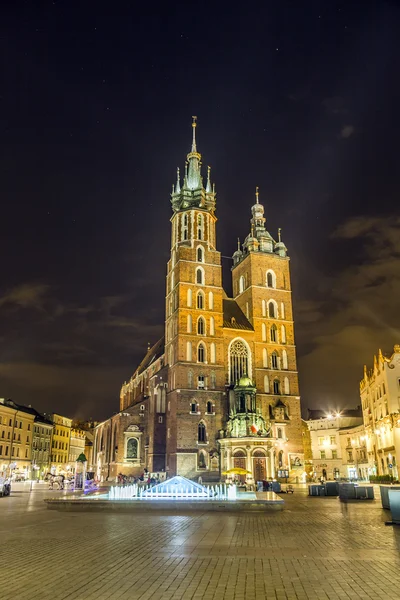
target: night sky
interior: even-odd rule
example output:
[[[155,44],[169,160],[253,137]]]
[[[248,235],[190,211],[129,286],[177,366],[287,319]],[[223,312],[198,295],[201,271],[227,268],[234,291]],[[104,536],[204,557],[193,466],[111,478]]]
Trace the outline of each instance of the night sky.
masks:
[[[0,195],[1,199],[0,274],[0,395],[45,411],[55,410],[67,416],[105,418],[118,410],[120,385],[131,376],[147,347],[163,334],[166,261],[169,256],[171,186],[190,149],[192,115],[198,115],[197,144],[203,156],[203,173],[210,164],[217,191],[218,248],[226,258],[235,251],[237,237],[247,235],[256,184],[266,211],[267,227],[274,237],[279,226],[290,254],[302,407],[348,407],[357,405],[364,362],[370,366],[379,347],[389,353],[400,340],[400,229],[399,186],[400,8],[396,1],[272,1],[236,3],[148,3],[63,0],[2,2],[0,10]],[[230,261],[224,258],[225,288],[230,292]]]

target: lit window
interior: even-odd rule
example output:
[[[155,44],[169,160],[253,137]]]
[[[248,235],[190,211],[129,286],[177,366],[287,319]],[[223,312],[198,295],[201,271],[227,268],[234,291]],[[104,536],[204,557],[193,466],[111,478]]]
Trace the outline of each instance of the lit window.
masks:
[[[204,335],[205,333],[205,322],[202,316],[198,319],[197,328],[197,333],[200,335]]]
[[[198,349],[198,362],[200,363],[204,363],[205,361],[205,349],[203,344],[199,344]]]

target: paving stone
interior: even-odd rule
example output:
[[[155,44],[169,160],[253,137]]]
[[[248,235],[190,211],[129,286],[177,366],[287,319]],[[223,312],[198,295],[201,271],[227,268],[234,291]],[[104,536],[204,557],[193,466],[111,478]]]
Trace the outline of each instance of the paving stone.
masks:
[[[2,585],[1,600],[154,600],[265,600],[309,600],[398,599],[400,595],[400,530],[384,526],[389,514],[381,509],[379,501],[345,505],[333,498],[309,498],[300,491],[285,499],[285,510],[281,512],[228,514],[202,513],[187,516],[155,514],[71,513],[47,511],[43,501],[48,492],[13,493],[11,497],[0,499],[0,573]]]

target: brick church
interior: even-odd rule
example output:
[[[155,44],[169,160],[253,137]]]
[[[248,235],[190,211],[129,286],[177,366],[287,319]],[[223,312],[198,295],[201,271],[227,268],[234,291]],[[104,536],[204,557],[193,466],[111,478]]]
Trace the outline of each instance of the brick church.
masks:
[[[95,437],[95,457],[98,477],[114,479],[118,474],[139,475],[144,472],[166,472],[169,477],[178,474],[197,479],[201,474],[203,481],[218,481],[226,470],[239,467],[249,472],[245,477],[250,482],[271,478],[288,477],[292,481],[303,478],[304,462],[289,264],[289,258],[279,230],[277,242],[265,228],[264,209],[257,190],[251,212],[249,233],[233,254],[232,275],[233,298],[228,297],[222,286],[221,255],[217,248],[216,225],[216,193],[208,167],[205,187],[201,172],[201,158],[196,141],[196,118],[192,123],[192,144],[182,178],[179,171],[171,196],[171,255],[167,265],[165,312],[165,337],[151,347],[129,381],[121,387],[120,412],[98,426]]]

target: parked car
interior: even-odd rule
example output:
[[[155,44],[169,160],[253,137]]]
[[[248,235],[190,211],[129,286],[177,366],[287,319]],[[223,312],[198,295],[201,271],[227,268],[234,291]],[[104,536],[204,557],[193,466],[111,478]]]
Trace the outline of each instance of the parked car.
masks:
[[[0,497],[6,496],[10,495],[11,489],[11,484],[9,479],[7,478],[0,477]]]

